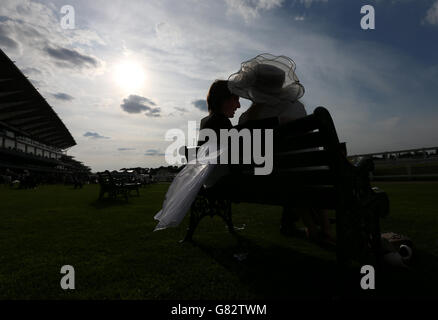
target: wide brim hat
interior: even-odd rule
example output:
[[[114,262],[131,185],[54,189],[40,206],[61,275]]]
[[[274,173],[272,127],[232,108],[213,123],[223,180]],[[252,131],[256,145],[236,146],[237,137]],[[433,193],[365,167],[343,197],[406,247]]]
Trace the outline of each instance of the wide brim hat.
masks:
[[[295,72],[296,66],[293,60],[285,56],[276,56],[264,53],[242,63],[239,71],[231,75],[228,80],[228,86],[230,91],[234,94],[252,101],[256,103],[260,103],[275,104],[286,101],[295,101],[301,98],[304,94],[305,90],[298,78]]]

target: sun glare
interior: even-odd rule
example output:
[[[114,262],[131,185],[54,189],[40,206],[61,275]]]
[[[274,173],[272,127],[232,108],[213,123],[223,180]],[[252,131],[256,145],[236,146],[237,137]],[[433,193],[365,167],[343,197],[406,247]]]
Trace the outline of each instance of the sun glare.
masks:
[[[134,91],[143,87],[145,79],[143,69],[141,65],[133,61],[124,61],[116,65],[114,73],[114,77],[117,84],[123,89],[127,91]]]

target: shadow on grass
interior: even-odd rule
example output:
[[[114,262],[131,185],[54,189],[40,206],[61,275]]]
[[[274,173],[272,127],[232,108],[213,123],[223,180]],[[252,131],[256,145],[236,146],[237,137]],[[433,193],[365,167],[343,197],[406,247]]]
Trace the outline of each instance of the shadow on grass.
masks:
[[[219,248],[210,246],[197,242],[191,243],[201,250],[230,272],[234,273],[246,287],[259,298],[277,299],[300,298],[348,299],[353,298],[369,299],[396,298],[406,298],[437,297],[436,289],[438,285],[438,257],[421,250],[417,251],[417,256],[410,269],[397,269],[388,267],[381,270],[376,270],[376,290],[361,290],[360,283],[362,276],[359,265],[352,265],[339,276],[340,269],[335,262],[298,252],[290,248],[271,244],[266,247],[262,247],[246,239],[247,246],[245,250],[241,250],[236,246],[230,246]],[[248,253],[247,258],[239,262],[234,255],[243,251]]]
[[[129,200],[127,201],[123,198],[115,198],[117,199],[109,198],[105,198],[101,199],[97,199],[97,200],[91,202],[90,205],[96,209],[105,209],[110,207],[125,206],[129,205]]]
[[[246,259],[239,261],[234,255],[243,251],[236,246],[231,246],[224,248],[211,247],[198,242],[192,244],[211,257],[229,271],[235,274],[245,286],[259,298],[278,299],[284,299],[302,297],[314,297],[331,298],[339,296],[340,288],[337,278],[338,269],[336,263],[301,253],[288,248],[272,244],[266,247],[261,247],[245,238],[246,245],[245,250],[248,254]]]

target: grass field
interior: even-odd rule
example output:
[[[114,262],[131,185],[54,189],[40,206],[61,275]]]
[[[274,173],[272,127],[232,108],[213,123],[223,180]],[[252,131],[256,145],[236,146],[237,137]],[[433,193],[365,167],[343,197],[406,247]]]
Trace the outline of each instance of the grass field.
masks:
[[[16,190],[0,186],[0,299],[236,299],[309,297],[336,295],[336,266],[334,253],[322,249],[302,239],[284,237],[279,232],[280,208],[245,204],[233,205],[235,226],[247,225],[241,233],[251,244],[247,260],[240,262],[232,256],[236,253],[235,242],[219,218],[207,218],[202,221],[195,234],[196,245],[177,243],[183,237],[187,223],[187,217],[181,227],[152,233],[155,223],[152,216],[160,209],[168,184],[157,184],[141,189],[141,197],[133,197],[128,201],[96,201],[99,187],[95,185],[86,186],[80,191],[68,186],[42,186],[35,190]],[[383,229],[408,235],[414,240],[416,256],[412,268],[407,271],[394,271],[376,274],[376,291],[363,291],[359,289],[360,275],[358,268],[351,268],[349,296],[371,297],[376,296],[437,296],[438,280],[438,182],[408,183],[378,183],[388,193],[391,203],[391,214],[382,223]],[[60,267],[71,264],[75,269],[76,289],[64,291],[60,286]]]

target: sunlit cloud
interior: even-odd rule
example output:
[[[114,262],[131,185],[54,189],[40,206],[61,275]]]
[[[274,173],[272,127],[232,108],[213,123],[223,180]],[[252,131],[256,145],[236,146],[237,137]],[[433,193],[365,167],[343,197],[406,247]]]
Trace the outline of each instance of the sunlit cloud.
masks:
[[[161,108],[157,107],[156,106],[155,102],[147,98],[136,95],[130,95],[128,98],[124,99],[122,105],[121,103],[121,108],[126,112],[131,114],[140,113],[146,111],[145,115],[149,117],[160,117]]]

